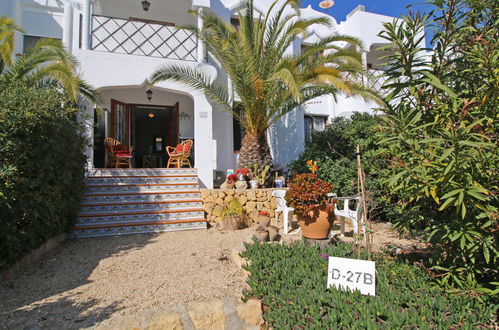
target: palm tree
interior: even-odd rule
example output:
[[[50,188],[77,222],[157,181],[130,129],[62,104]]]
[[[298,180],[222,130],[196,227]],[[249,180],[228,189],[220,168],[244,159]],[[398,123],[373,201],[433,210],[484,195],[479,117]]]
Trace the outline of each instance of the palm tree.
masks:
[[[326,94],[343,93],[375,98],[374,94],[358,83],[363,72],[360,54],[352,49],[360,45],[360,41],[352,37],[335,35],[324,38],[306,49],[299,55],[287,55],[286,51],[298,37],[305,37],[307,28],[315,24],[330,26],[329,18],[321,17],[308,19],[300,17],[299,0],[286,0],[278,9],[276,1],[271,5],[266,15],[259,14],[255,17],[253,4],[252,0],[246,2],[238,14],[240,27],[236,28],[213,13],[201,13],[204,23],[201,29],[194,27],[185,27],[195,33],[205,44],[208,51],[221,65],[230,80],[235,96],[231,96],[222,78],[212,79],[195,68],[174,64],[167,64],[157,69],[150,78],[151,84],[168,79],[181,82],[203,91],[212,100],[219,103],[237,119],[241,122],[245,130],[239,157],[239,167],[247,167],[251,164],[270,165],[272,160],[266,137],[267,129],[286,114],[310,99]],[[342,42],[355,47],[339,47],[337,42]],[[239,106],[245,109],[242,113],[238,111]]]
[[[98,96],[94,89],[81,79],[76,72],[78,65],[77,60],[65,50],[61,42],[56,39],[42,39],[39,41],[22,56],[13,60],[12,56],[14,39],[14,31],[22,31],[14,22],[12,19],[2,16],[0,19],[0,74],[7,79],[22,79],[31,84],[43,87],[54,86],[58,88],[62,88],[69,96],[72,101],[76,102],[79,96],[85,97],[91,101],[98,103]]]

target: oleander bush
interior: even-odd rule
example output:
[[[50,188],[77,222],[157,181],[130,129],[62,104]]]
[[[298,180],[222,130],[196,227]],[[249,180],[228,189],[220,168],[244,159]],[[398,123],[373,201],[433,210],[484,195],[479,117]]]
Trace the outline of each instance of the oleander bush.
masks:
[[[381,122],[380,118],[364,113],[355,113],[349,118],[340,117],[334,118],[331,124],[323,131],[313,131],[311,137],[306,143],[305,149],[298,159],[290,164],[290,174],[308,172],[306,161],[315,160],[318,166],[317,174],[319,178],[334,185],[334,191],[340,196],[352,196],[357,194],[357,161],[355,151],[358,144],[362,154],[362,162],[366,177],[365,183],[368,197],[369,212],[373,220],[391,220],[386,216],[393,204],[393,198],[389,191],[382,186],[382,172],[388,163],[378,155],[378,149],[379,137],[377,136],[378,128]]]
[[[61,90],[48,87],[40,88],[23,80],[13,81],[0,76],[0,269],[5,268],[14,263],[29,251],[38,247],[48,239],[69,229],[75,220],[84,183],[84,173],[85,159],[83,151],[85,141],[80,133],[80,128],[76,121],[77,108]]]
[[[474,297],[467,295],[455,295],[444,292],[440,287],[435,287],[427,273],[418,267],[385,255],[376,255],[376,297],[364,296],[357,292],[346,292],[333,289],[326,289],[328,263],[325,256],[355,258],[356,254],[352,245],[342,244],[323,249],[301,243],[291,246],[272,244],[246,244],[246,251],[241,254],[251,262],[244,268],[251,273],[247,282],[251,288],[244,292],[244,298],[261,298],[265,307],[264,318],[269,327],[276,329],[425,329],[443,329],[492,327],[498,305],[490,300],[490,296]]]

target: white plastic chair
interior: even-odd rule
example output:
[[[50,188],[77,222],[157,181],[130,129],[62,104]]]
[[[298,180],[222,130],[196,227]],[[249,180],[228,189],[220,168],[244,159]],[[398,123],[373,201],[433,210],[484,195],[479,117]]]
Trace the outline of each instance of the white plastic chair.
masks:
[[[344,238],[345,230],[345,222],[344,218],[346,217],[351,219],[354,233],[357,234],[359,233],[359,221],[362,228],[362,233],[365,240],[366,234],[366,229],[364,223],[364,218],[362,206],[362,197],[336,197],[332,194],[328,195],[338,201],[344,201],[343,210],[338,209],[337,204],[335,202],[334,211],[336,215],[340,216],[340,236]],[[350,200],[355,200],[355,209],[353,210],[350,209],[349,204]]]
[[[295,211],[294,210],[294,208],[286,206],[286,201],[284,197],[286,193],[286,190],[275,190],[272,192],[272,196],[276,198],[277,206],[275,213],[275,225],[279,224],[278,223],[278,213],[281,212],[283,213],[283,220],[284,234],[288,234],[289,222],[289,212]]]

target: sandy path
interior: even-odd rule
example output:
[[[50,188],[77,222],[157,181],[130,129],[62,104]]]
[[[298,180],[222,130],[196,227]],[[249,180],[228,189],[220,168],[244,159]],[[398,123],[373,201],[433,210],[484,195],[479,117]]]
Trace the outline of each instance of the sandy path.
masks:
[[[240,297],[245,280],[242,271],[224,257],[233,248],[237,247],[252,234],[252,230],[248,229],[232,232],[223,232],[213,229],[189,231],[74,240],[69,240],[45,256],[29,269],[18,273],[15,279],[0,284],[0,329],[37,329],[41,328],[68,329],[91,326],[109,318],[119,317],[146,310],[160,310],[197,300],[226,297]]]

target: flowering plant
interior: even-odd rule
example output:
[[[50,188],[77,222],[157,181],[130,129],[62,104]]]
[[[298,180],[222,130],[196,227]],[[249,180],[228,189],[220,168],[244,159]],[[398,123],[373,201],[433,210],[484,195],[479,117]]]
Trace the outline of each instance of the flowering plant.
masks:
[[[250,172],[249,168],[240,168],[242,169],[237,169],[236,172],[236,174],[241,174],[245,176],[249,176]]]
[[[309,160],[306,163],[306,164],[308,168],[313,174],[317,171],[318,167],[317,165],[317,161]]]
[[[327,194],[331,192],[333,185],[318,178],[315,173],[298,174],[290,181],[288,190],[286,193],[285,198],[288,204],[295,209],[295,214],[306,216],[310,210],[311,211],[319,205],[328,204],[328,199]]]
[[[227,176],[227,182],[230,183],[235,183],[237,180],[237,175],[233,173]]]

